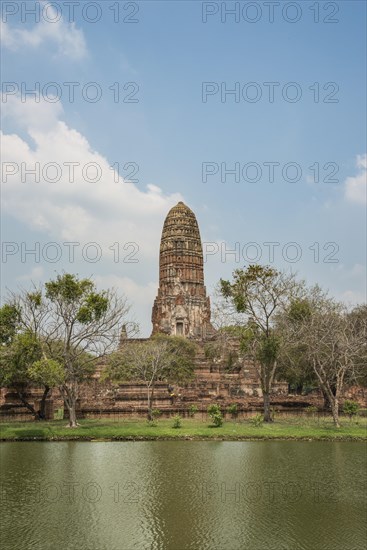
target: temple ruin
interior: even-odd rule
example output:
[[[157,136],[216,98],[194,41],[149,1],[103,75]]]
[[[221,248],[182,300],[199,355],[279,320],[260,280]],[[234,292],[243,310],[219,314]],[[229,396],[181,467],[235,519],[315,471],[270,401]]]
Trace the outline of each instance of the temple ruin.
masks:
[[[210,300],[206,293],[204,282],[203,255],[201,239],[199,228],[195,215],[190,208],[180,201],[179,203],[170,210],[164,222],[161,238],[159,260],[159,283],[158,294],[155,300],[152,313],[153,335],[157,333],[164,333],[170,335],[179,335],[199,339],[204,339],[214,334],[214,330],[210,322]]]
[[[195,377],[190,383],[174,388],[174,399],[167,383],[163,381],[156,384],[153,406],[167,414],[175,412],[187,414],[191,405],[195,405],[204,413],[210,403],[219,403],[224,410],[230,403],[237,403],[239,411],[261,410],[263,405],[261,386],[255,366],[242,355],[238,339],[232,337],[221,343],[220,337],[211,324],[210,300],[206,293],[204,282],[203,255],[199,226],[194,212],[182,202],[178,202],[168,213],[163,225],[159,257],[159,287],[152,311],[153,335],[160,333],[183,336],[194,340],[197,345],[195,364]],[[123,382],[117,385],[100,381],[106,362],[102,361],[90,382],[82,384],[77,412],[79,417],[121,415],[133,415],[146,413],[145,385],[139,381]],[[280,410],[311,405],[321,406],[323,401],[321,394],[318,390],[307,396],[288,395],[288,384],[280,381],[273,384],[272,405]],[[21,402],[12,388],[0,388],[0,415],[18,418],[25,416],[32,417]],[[47,418],[54,418],[55,412],[65,409],[59,390],[54,388],[47,402]],[[346,397],[361,401],[366,397],[364,388],[354,387],[346,390]],[[26,393],[36,406],[43,392],[40,388],[30,387]],[[210,344],[218,341],[223,353],[213,355],[207,352]],[[121,333],[120,349],[137,339],[129,339],[125,331]]]

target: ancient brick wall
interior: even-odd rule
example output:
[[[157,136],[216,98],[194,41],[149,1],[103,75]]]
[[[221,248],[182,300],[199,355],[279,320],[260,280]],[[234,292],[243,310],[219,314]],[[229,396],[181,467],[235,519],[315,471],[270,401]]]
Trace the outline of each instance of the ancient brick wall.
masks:
[[[209,359],[205,352],[205,342],[198,343],[195,364],[195,378],[189,383],[182,386],[173,386],[173,392],[166,381],[159,382],[156,387],[153,406],[168,414],[179,411],[183,414],[188,411],[190,405],[195,405],[204,412],[210,403],[218,403],[224,410],[229,404],[237,403],[240,410],[262,409],[262,396],[256,368],[240,357],[234,367],[229,369],[225,359]],[[116,385],[108,382],[101,382],[101,375],[106,365],[102,362],[99,366],[92,380],[87,384],[83,384],[80,389],[80,398],[78,404],[79,416],[105,416],[117,414],[128,414],[137,415],[146,413],[146,388],[142,382],[127,382]],[[273,389],[272,402],[274,407],[280,410],[294,409],[314,405],[322,407],[323,403],[322,395],[318,391],[306,396],[288,395],[288,385],[283,382],[276,382]],[[8,416],[31,415],[23,406],[12,389],[2,388],[0,395],[0,414]],[[344,399],[352,399],[359,402],[361,406],[365,406],[367,395],[367,388],[353,387],[346,390]],[[54,411],[63,407],[62,399],[57,389],[53,389],[47,408],[49,418],[53,417]],[[32,402],[37,403],[42,394],[41,388],[30,388],[29,392]],[[235,349],[238,344],[232,339],[231,347]]]

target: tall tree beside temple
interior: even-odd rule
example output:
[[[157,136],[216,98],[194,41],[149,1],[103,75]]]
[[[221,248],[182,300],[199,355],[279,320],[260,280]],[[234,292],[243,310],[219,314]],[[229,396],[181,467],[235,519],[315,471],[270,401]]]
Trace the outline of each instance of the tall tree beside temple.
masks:
[[[278,324],[283,336],[284,346],[282,352],[296,362],[298,357],[311,369],[318,384],[330,406],[335,426],[340,428],[339,415],[340,399],[344,389],[348,385],[362,382],[366,372],[367,358],[367,306],[358,306],[350,312],[344,305],[327,296],[320,293],[318,287],[313,287],[303,299],[292,302],[287,310],[281,317]]]
[[[58,384],[59,378],[55,377],[55,364],[51,364],[49,369],[38,376],[37,381],[33,379],[32,367],[45,356],[44,350],[47,346],[46,341],[42,340],[39,331],[45,312],[40,300],[40,295],[38,291],[23,293],[23,305],[21,309],[13,303],[5,303],[0,310],[0,386],[11,387],[15,392],[22,403],[34,416],[36,420],[44,420],[46,416],[46,402],[53,387]],[[31,389],[35,382],[44,389],[38,405],[33,401]],[[51,349],[48,349],[48,354],[51,358]]]
[[[26,333],[37,334],[41,347],[42,355],[35,357],[30,369],[33,380],[38,383],[43,379],[50,379],[59,387],[69,414],[69,427],[77,427],[76,406],[79,395],[79,385],[94,373],[96,360],[113,351],[118,345],[122,326],[125,322],[129,308],[126,299],[119,297],[114,290],[98,292],[93,281],[89,279],[80,279],[75,275],[66,273],[46,283],[44,288],[32,293],[24,291],[10,295],[10,301],[20,314],[22,328]],[[33,301],[29,302],[29,296],[36,297],[38,311],[43,314],[34,315]]]
[[[236,324],[240,323],[245,330],[242,331],[242,348],[246,355],[253,363],[258,373],[263,396],[264,410],[264,422],[272,421],[270,407],[271,393],[277,370],[279,352],[281,343],[275,329],[275,321],[277,313],[286,307],[290,300],[295,297],[300,290],[300,285],[296,283],[294,274],[289,275],[267,266],[251,265],[246,270],[238,269],[234,271],[232,281],[220,279],[220,287],[222,296],[229,301],[233,307],[235,315],[240,313],[240,317],[236,316]]]

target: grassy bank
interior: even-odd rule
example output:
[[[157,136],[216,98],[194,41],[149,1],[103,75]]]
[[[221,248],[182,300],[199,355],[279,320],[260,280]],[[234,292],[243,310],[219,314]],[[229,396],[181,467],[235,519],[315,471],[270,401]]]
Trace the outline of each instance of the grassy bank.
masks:
[[[13,422],[0,424],[0,441],[36,441],[81,440],[89,441],[94,440],[144,440],[167,439],[190,439],[205,440],[209,439],[232,440],[274,439],[317,440],[367,440],[367,418],[361,418],[351,422],[347,419],[342,419],[342,428],[336,429],[333,425],[332,420],[328,418],[321,420],[293,418],[279,419],[272,423],[255,426],[248,420],[244,421],[226,420],[222,427],[216,428],[212,427],[209,422],[196,419],[182,419],[182,427],[177,429],[173,428],[173,419],[161,419],[153,426],[149,425],[144,419],[131,419],[117,422],[108,419],[80,420],[80,427],[73,429],[67,428],[65,420],[45,422]]]

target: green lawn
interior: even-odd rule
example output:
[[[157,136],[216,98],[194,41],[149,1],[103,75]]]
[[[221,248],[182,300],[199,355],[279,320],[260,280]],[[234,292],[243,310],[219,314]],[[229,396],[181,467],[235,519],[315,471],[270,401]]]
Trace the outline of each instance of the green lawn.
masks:
[[[159,419],[154,427],[150,425],[143,419],[129,419],[117,421],[106,419],[80,420],[80,427],[73,429],[67,428],[67,420],[62,420],[46,422],[12,422],[0,424],[0,440],[5,441],[28,440],[93,440],[97,439],[108,440],[176,439],[218,439],[229,440],[252,439],[289,439],[346,440],[367,440],[367,418],[360,418],[356,421],[351,422],[346,418],[341,419],[342,427],[338,429],[334,428],[331,418],[316,419],[295,417],[289,417],[276,420],[272,423],[254,427],[249,420],[234,421],[229,419],[225,421],[222,427],[216,428],[210,426],[210,420],[182,418],[182,427],[178,429],[173,429],[173,419]]]

